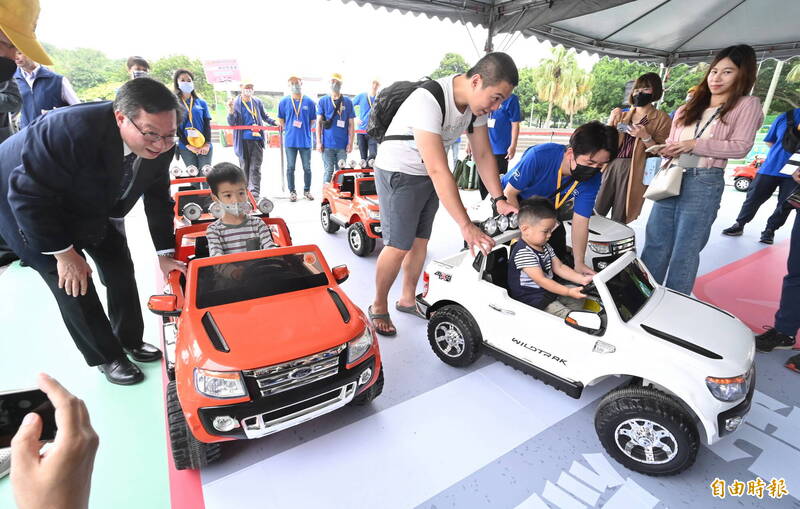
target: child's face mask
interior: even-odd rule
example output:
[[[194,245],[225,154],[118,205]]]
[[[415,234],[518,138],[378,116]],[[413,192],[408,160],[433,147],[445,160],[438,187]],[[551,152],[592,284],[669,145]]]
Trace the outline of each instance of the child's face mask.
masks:
[[[238,216],[236,217],[245,215],[249,213],[253,210],[252,206],[249,201],[243,201],[241,202],[225,203],[221,203],[223,210],[227,213],[231,215]]]

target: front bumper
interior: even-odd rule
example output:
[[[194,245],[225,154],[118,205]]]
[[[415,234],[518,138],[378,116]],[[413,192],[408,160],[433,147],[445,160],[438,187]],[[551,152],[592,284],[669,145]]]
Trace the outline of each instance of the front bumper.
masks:
[[[372,383],[359,384],[359,377],[369,369],[373,373],[368,380],[377,380],[375,369],[377,356],[373,355],[349,369],[340,371],[337,375],[288,391],[265,397],[258,397],[249,402],[198,408],[197,414],[204,429],[210,435],[228,439],[250,439],[259,438],[297,425],[333,411],[346,405],[358,394],[368,388]],[[213,425],[214,419],[221,416],[228,416],[239,422],[239,427],[227,432],[218,431]],[[248,385],[250,394],[259,394]]]
[[[744,417],[750,410],[756,383],[756,373],[754,368],[749,390],[744,400],[736,406],[718,414],[717,418],[718,436],[722,437],[734,432],[744,421]],[[733,429],[729,429],[728,423],[736,423]]]

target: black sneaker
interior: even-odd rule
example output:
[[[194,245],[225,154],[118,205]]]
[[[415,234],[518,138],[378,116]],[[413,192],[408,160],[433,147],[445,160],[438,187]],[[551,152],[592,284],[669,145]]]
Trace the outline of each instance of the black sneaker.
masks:
[[[775,349],[792,349],[795,345],[795,339],[787,334],[782,333],[771,327],[765,327],[766,332],[760,334],[755,337],[757,350],[763,352],[769,352]]]
[[[785,367],[800,374],[800,353],[789,358],[785,363]],[[2,474],[0,471],[0,477]]]
[[[736,221],[732,226],[723,230],[721,234],[728,236],[741,236],[743,233],[743,225],[741,225]]]
[[[761,232],[760,242],[766,244],[773,244],[774,242],[774,230],[772,230],[768,228],[765,229],[765,230]]]

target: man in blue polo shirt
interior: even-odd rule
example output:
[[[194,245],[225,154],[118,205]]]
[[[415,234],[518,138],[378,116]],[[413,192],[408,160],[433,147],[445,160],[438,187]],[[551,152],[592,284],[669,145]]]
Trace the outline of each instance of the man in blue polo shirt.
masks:
[[[502,177],[501,182],[504,188],[504,193],[512,206],[519,207],[519,200],[539,195],[553,201],[558,210],[571,199],[575,201],[571,235],[575,271],[586,275],[595,273],[585,263],[589,219],[593,212],[595,199],[601,183],[600,168],[615,158],[618,150],[618,135],[615,128],[595,121],[579,126],[571,136],[569,146],[552,143],[547,143],[530,147],[513,170]],[[552,233],[549,243],[562,261],[566,253],[566,232],[562,223]]]
[[[316,119],[315,113],[316,107],[313,100],[302,94],[302,79],[297,76],[290,76],[288,81],[289,85],[290,95],[283,97],[278,105],[278,121],[284,132],[284,144],[287,162],[287,181],[290,194],[290,201],[294,202],[298,199],[295,187],[295,165],[298,153],[300,156],[304,172],[304,197],[309,200],[313,200],[310,190],[311,182],[311,129]]]
[[[507,173],[509,161],[513,159],[516,151],[520,127],[521,113],[518,96],[514,94],[505,100],[499,109],[490,113],[487,122],[489,137],[500,175]],[[481,181],[479,187],[481,199],[485,199],[487,192]]]
[[[324,166],[324,174],[323,183],[330,182],[339,160],[346,160],[348,154],[352,149],[354,130],[354,120],[355,116],[353,104],[350,98],[344,97],[341,93],[342,77],[338,72],[331,75],[330,84],[331,94],[323,96],[319,101],[317,107],[317,148],[322,154]]]
[[[741,236],[745,225],[753,219],[760,206],[768,200],[777,188],[778,192],[778,202],[774,211],[767,221],[765,229],[761,233],[760,242],[771,245],[774,241],[774,232],[784,225],[793,207],[786,203],[786,199],[797,186],[790,176],[780,172],[793,153],[800,150],[800,107],[779,115],[772,124],[764,140],[770,149],[754,180],[749,188],[744,202],[734,225],[721,232],[728,236]]]
[[[359,120],[357,130],[366,130],[371,109],[376,99],[378,89],[380,85],[379,80],[373,79],[371,83],[370,91],[359,94],[353,99],[353,104]],[[362,160],[368,161],[374,160],[377,154],[377,141],[365,133],[358,133],[357,138],[358,146]]]
[[[18,68],[14,76],[22,96],[23,104],[18,127],[24,128],[45,112],[57,108],[76,104],[80,102],[68,79],[35,62],[24,54],[18,51],[15,58]]]

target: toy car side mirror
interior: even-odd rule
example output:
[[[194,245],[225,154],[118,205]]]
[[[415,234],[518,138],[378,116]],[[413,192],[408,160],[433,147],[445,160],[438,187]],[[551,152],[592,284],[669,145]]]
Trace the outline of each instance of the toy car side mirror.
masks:
[[[349,278],[349,268],[345,265],[341,265],[333,268],[332,271],[333,276],[337,284],[341,284]]]
[[[352,199],[352,192],[341,192],[339,196],[340,198],[347,199]]]
[[[566,324],[578,330],[592,334],[599,332],[602,328],[602,321],[600,316],[596,313],[585,311],[578,311],[576,310],[569,313],[565,319]]]
[[[149,298],[148,303],[148,308],[155,314],[167,317],[174,316],[178,316],[181,314],[181,310],[177,308],[177,296],[173,294],[163,294],[159,295],[154,295]]]

